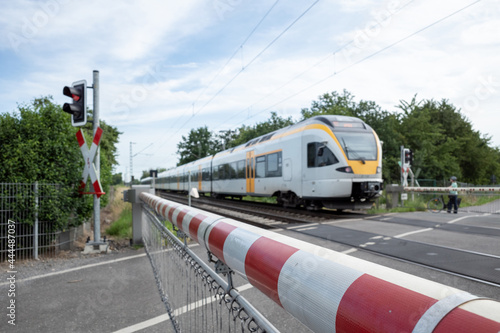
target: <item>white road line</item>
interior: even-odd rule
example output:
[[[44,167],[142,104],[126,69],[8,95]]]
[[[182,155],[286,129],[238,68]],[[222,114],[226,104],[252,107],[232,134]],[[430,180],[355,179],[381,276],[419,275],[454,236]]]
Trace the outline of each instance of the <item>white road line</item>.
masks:
[[[352,253],[357,251],[357,249],[355,248],[350,248],[352,249],[345,250],[340,253],[347,254]]]
[[[286,229],[297,229],[302,228],[305,226],[303,225],[300,225],[296,226],[289,227]],[[316,226],[319,224],[317,223],[313,223],[311,224],[307,224],[307,226]]]
[[[159,316],[158,316],[142,322],[119,330],[112,333],[132,333],[158,324],[165,321],[170,320],[168,314],[164,314]],[[206,304],[210,304],[216,300],[215,297],[211,296],[201,300],[199,300],[190,304],[174,310],[174,315],[178,316],[200,307]],[[253,287],[251,284],[246,284],[236,288],[240,292],[247,290]]]
[[[22,282],[29,281],[37,279],[42,278],[58,275],[71,272],[80,270],[94,267],[104,265],[115,263],[123,261],[137,258],[146,256],[146,252],[141,254],[135,255],[101,262],[82,266],[68,269],[60,271],[34,276],[23,279],[18,280],[15,282]],[[189,248],[199,246],[199,244],[189,245]],[[8,284],[10,282],[1,282],[0,286]],[[22,271],[22,265],[18,272],[21,268]]]
[[[41,278],[63,274],[88,268],[114,263],[123,261],[140,257],[146,256],[145,252],[142,254],[136,255],[107,261],[91,264],[73,268],[55,272],[39,275],[30,277],[23,279],[18,280],[17,282],[21,282],[33,280]],[[2,282],[4,283],[0,283],[0,286],[8,283],[10,282]]]
[[[335,220],[328,222],[324,222],[321,224],[334,224],[348,222],[359,221],[364,219],[338,219],[340,220]]]
[[[434,228],[424,228],[426,229],[422,229],[414,231],[401,234],[392,237],[397,238],[401,238],[406,236],[423,232],[434,230]]]
[[[464,216],[450,221],[446,223],[451,224],[457,222],[461,220],[473,217],[479,217],[488,216],[492,214],[482,214],[480,215]]]
[[[304,231],[316,229],[318,228],[315,226],[311,227],[308,227],[300,229],[295,229],[298,231]]]

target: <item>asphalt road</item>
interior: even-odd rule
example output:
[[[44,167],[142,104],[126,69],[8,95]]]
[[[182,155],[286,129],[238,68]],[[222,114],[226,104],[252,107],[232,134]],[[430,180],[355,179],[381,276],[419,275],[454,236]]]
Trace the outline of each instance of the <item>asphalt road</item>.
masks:
[[[9,289],[11,285],[6,280],[9,275],[3,270],[0,285],[0,307],[3,311],[0,323],[0,332],[173,332],[157,289],[150,263],[142,250],[102,255],[96,263],[95,258],[81,259],[77,267],[68,268],[55,266],[48,272],[26,278],[22,271],[28,268],[19,263],[16,268],[22,278],[15,280],[15,326],[8,324]],[[322,225],[310,225],[312,229],[331,225],[344,228],[426,243],[469,250],[499,256],[500,252],[499,237],[444,230],[438,227],[432,228],[424,224],[433,221],[437,225],[445,223],[494,228],[500,228],[500,219],[498,215],[486,216],[475,214],[460,214],[456,215],[421,213],[394,214],[378,218],[326,222]],[[421,266],[379,255],[375,253],[300,232],[301,226],[278,232],[357,257],[467,291],[471,293],[500,300],[500,288]],[[309,332],[309,330],[254,288],[250,287],[241,293],[268,318],[282,332]],[[202,258],[207,256],[198,245],[191,247]],[[248,286],[247,282],[236,276],[235,286]],[[414,224],[402,223],[402,219],[413,220]],[[422,220],[422,226],[417,223]]]

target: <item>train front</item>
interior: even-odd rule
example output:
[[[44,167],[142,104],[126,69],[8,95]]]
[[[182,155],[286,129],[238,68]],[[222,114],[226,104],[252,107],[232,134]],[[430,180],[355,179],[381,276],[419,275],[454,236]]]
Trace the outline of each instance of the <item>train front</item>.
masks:
[[[374,130],[364,122],[357,118],[350,117],[332,116],[334,117],[325,117],[330,126],[334,146],[340,151],[339,163],[335,165],[335,174],[334,178],[346,186],[339,186],[347,191],[343,193],[337,193],[338,197],[333,200],[327,200],[323,202],[324,206],[331,208],[342,209],[367,209],[371,208],[375,199],[381,195],[383,182],[382,175],[382,153],[380,140]]]

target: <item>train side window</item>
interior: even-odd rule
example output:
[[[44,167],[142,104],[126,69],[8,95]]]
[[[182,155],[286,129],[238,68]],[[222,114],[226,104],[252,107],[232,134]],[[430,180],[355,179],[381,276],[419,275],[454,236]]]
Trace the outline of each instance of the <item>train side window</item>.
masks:
[[[230,178],[233,179],[237,178],[237,166],[236,162],[233,162],[229,164]]]
[[[316,147],[316,143],[308,143],[307,148],[307,167],[310,168],[316,167],[316,154],[317,156]]]
[[[255,173],[256,171],[255,177],[258,178],[265,178],[266,174],[266,156],[260,156],[256,158],[256,166]]]
[[[225,170],[225,165],[220,165],[218,166],[219,172],[219,179],[223,180],[226,179]]]
[[[278,153],[274,153],[267,155],[267,169],[266,176],[269,177],[281,177],[282,173],[281,171],[282,169],[282,159],[281,157],[282,153],[280,152]]]
[[[218,166],[214,166],[213,169],[213,171],[212,176],[213,180],[218,180],[219,178]]]
[[[237,178],[242,179],[246,178],[245,177],[245,160],[242,160],[237,162]]]
[[[339,161],[328,147],[324,146],[321,147],[317,149],[323,149],[323,154],[322,152],[321,156],[317,156],[317,166],[320,167],[331,165],[338,163]]]
[[[335,164],[339,162],[339,161],[333,153],[327,146],[322,143],[318,142],[308,143],[307,150],[307,164],[308,168],[322,167]]]

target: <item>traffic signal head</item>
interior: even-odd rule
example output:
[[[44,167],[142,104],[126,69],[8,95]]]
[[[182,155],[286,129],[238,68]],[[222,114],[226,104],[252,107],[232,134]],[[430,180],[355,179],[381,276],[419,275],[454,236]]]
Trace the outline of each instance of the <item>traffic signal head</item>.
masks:
[[[82,80],[73,83],[72,87],[65,86],[63,89],[63,95],[70,97],[74,100],[71,104],[67,103],[63,104],[63,111],[72,114],[72,126],[84,126],[87,122],[86,99],[86,91],[87,85],[86,80]]]
[[[409,149],[404,149],[404,160],[405,164],[411,165],[413,161],[413,152]]]

